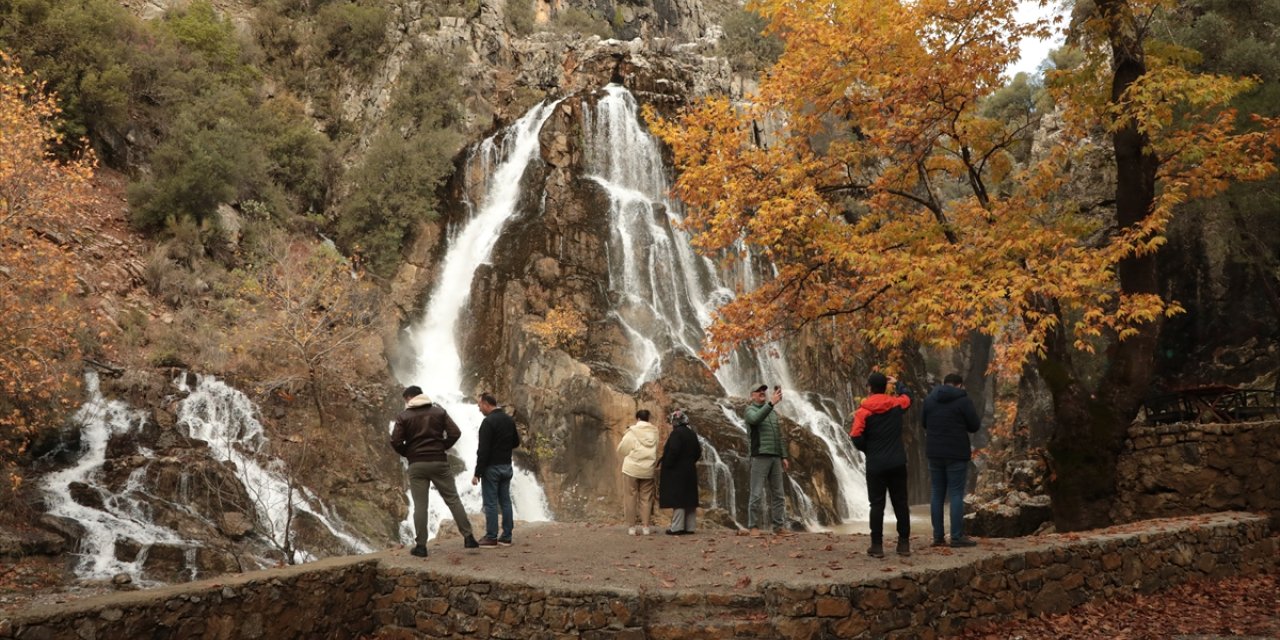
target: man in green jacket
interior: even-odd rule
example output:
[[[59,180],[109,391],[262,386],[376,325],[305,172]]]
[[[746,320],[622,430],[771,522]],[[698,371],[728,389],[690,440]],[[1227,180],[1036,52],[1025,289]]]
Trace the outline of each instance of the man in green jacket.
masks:
[[[748,508],[748,528],[754,531],[758,529],[763,519],[762,512],[766,483],[770,494],[771,520],[774,533],[781,533],[786,529],[785,495],[783,491],[783,473],[789,470],[786,444],[774,406],[783,399],[780,387],[775,387],[770,398],[766,401],[767,385],[761,385],[751,392],[751,403],[745,408],[745,417],[750,439],[750,493]]]

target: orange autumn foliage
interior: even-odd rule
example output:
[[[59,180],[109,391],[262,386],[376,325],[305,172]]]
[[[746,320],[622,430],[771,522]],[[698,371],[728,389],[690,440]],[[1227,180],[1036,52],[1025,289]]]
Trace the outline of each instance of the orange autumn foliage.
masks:
[[[53,159],[48,150],[60,141],[55,125],[59,112],[53,97],[44,93],[41,83],[25,75],[16,63],[0,51],[0,464],[8,480],[0,490],[0,503],[8,501],[22,480],[15,463],[25,452],[31,438],[41,430],[56,428],[68,409],[79,403],[74,393],[83,367],[76,333],[86,329],[88,317],[74,303],[77,287],[75,260],[61,243],[71,236],[86,208],[95,202],[89,183],[95,166],[91,155],[64,162]]]
[[[1280,122],[1259,119],[1250,131],[1238,131],[1230,100],[1252,86],[1250,80],[1194,73],[1175,60],[1145,51],[1146,72],[1116,95],[1109,37],[1160,8],[1156,0],[1105,3],[1121,10],[1093,16],[1076,29],[1086,61],[1077,68],[1053,74],[1048,82],[1063,122],[1054,139],[1025,165],[1016,161],[1010,149],[1028,138],[1037,123],[994,119],[982,113],[983,101],[1003,85],[999,74],[1018,57],[1018,39],[1050,29],[1046,21],[1022,26],[1013,20],[1017,0],[759,0],[753,5],[785,42],[785,54],[761,76],[759,91],[746,106],[713,96],[666,120],[648,112],[654,131],[670,145],[680,175],[674,191],[689,206],[686,222],[700,250],[716,256],[750,249],[777,264],[777,276],[720,308],[708,335],[708,356],[724,358],[742,343],[764,343],[804,328],[820,331],[832,341],[891,350],[913,343],[954,347],[974,331],[997,338],[998,364],[1011,371],[1029,358],[1043,354],[1051,334],[1066,329],[1078,349],[1093,350],[1099,338],[1128,338],[1182,307],[1153,293],[1122,290],[1116,271],[1122,262],[1157,250],[1178,204],[1218,193],[1231,182],[1260,179],[1273,172]],[[1112,153],[1109,136],[1131,125],[1148,137],[1159,166],[1151,206],[1141,221],[1118,228],[1099,203],[1073,195],[1073,168],[1092,155]]]

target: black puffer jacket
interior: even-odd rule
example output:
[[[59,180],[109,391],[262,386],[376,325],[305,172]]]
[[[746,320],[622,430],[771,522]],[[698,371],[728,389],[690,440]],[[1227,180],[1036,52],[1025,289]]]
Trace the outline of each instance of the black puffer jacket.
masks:
[[[969,460],[971,456],[969,434],[977,432],[980,427],[980,419],[972,402],[964,389],[945,384],[935,387],[925,399],[923,411],[923,425],[926,431],[926,456],[931,459],[954,460]]]

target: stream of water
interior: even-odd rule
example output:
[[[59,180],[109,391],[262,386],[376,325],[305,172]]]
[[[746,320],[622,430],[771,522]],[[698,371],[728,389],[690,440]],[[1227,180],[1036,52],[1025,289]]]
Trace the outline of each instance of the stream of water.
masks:
[[[458,343],[458,326],[469,298],[473,276],[479,265],[486,263],[507,221],[518,211],[521,178],[530,164],[536,160],[539,149],[538,133],[560,102],[546,102],[535,107],[507,129],[479,144],[473,153],[480,155],[467,164],[481,169],[467,172],[468,192],[483,193],[472,208],[473,214],[450,240],[438,282],[430,294],[422,321],[410,330],[416,357],[414,370],[400,380],[406,385],[419,385],[434,402],[444,407],[459,427],[463,435],[451,450],[467,464],[454,480],[468,514],[482,512],[481,488],[471,484],[476,458],[479,425],[483,417],[476,406],[475,399],[462,389],[463,368]],[[517,467],[511,484],[513,508],[517,519],[528,521],[549,520],[551,515],[543,492],[532,472]],[[429,503],[429,537],[435,537],[443,520],[452,518],[433,486]],[[400,525],[400,537],[408,544],[414,539],[411,519]]]

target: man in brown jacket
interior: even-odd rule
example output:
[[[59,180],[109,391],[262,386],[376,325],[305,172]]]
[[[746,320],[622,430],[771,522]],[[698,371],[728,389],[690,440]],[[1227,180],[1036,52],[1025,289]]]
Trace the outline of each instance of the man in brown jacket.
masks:
[[[460,430],[444,409],[430,400],[418,386],[409,386],[402,392],[406,407],[396,418],[390,444],[395,451],[408,460],[408,474],[413,505],[413,519],[417,545],[410,551],[413,556],[426,557],[428,553],[425,546],[428,535],[428,502],[430,485],[434,485],[448,507],[460,532],[464,537],[464,548],[478,548],[469,519],[457,493],[446,452],[461,436]]]

